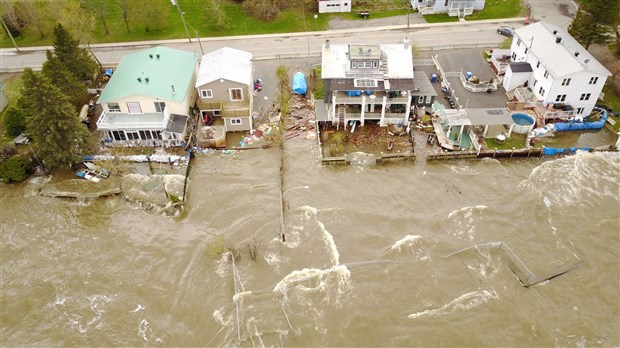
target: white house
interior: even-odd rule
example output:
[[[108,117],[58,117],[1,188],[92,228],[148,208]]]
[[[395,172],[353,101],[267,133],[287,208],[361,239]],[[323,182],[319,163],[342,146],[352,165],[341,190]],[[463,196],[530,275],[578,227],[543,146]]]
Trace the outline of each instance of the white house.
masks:
[[[223,120],[226,132],[233,131],[244,131],[252,129],[253,82],[252,61],[253,57],[251,53],[227,47],[225,47],[204,55],[201,60],[200,68],[195,84],[198,95],[197,105],[205,124],[210,124],[214,121]]]
[[[414,10],[418,10],[419,13],[423,15],[441,13],[447,13],[451,16],[463,17],[472,14],[474,10],[482,10],[485,4],[485,0],[411,0],[411,4]]]
[[[569,117],[576,114],[586,116],[590,114],[600,95],[606,80],[612,74],[600,63],[565,30],[559,27],[543,22],[538,22],[516,30],[511,46],[511,62],[522,62],[529,63],[531,70],[526,77],[523,77],[524,69],[519,69],[519,78],[525,81],[524,86],[529,88],[539,103],[552,109],[554,103],[558,110],[559,103],[564,111],[562,117]],[[507,91],[514,89],[515,71],[508,69],[503,84]]]
[[[180,145],[185,136],[187,121],[196,97],[194,86],[197,68],[197,57],[195,53],[161,46],[126,55],[122,58],[110,80],[102,92],[97,102],[104,109],[97,122],[97,129],[102,132],[106,143],[121,143],[125,145],[158,145],[173,146]]]
[[[411,45],[407,39],[400,44],[332,44],[327,40],[322,49],[322,66],[321,75],[324,85],[324,97],[325,111],[317,113],[317,120],[330,122],[344,128],[351,121],[359,121],[362,127],[368,121],[376,122],[383,126],[390,124],[407,123],[411,109],[414,71]]]
[[[351,2],[354,0],[319,0],[318,3],[319,13],[332,13],[347,12],[351,12]]]

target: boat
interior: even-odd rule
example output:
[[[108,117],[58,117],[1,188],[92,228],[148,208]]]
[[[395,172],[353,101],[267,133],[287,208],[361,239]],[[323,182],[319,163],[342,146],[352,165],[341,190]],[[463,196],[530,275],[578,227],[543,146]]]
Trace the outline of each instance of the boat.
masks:
[[[109,176],[109,172],[105,168],[101,168],[92,163],[88,162],[83,162],[87,169],[81,169],[76,172],[77,176],[84,179],[95,182],[100,182],[101,178],[106,178]]]

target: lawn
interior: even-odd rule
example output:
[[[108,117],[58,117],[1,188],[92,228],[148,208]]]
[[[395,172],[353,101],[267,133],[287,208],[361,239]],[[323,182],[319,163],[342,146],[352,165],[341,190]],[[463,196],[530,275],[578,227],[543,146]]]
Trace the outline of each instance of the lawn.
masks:
[[[604,101],[599,103],[610,107],[616,112],[620,113],[620,96],[617,89],[614,88],[610,85],[608,85],[603,88],[603,92],[605,93]],[[615,132],[620,132],[620,117],[611,117],[616,122],[612,127]]]
[[[8,106],[16,105],[18,99],[21,95],[20,90],[22,86],[21,73],[15,74],[3,74],[0,80],[0,84],[4,85],[2,90],[4,94],[8,101]],[[6,136],[4,128],[4,112],[0,116],[0,145],[6,144],[12,141],[12,138]]]
[[[476,11],[471,15],[465,17],[466,20],[483,20],[488,19],[509,18],[527,15],[527,10],[523,5],[521,0],[486,0],[484,9],[480,11]],[[429,23],[454,22],[458,21],[458,17],[452,17],[445,14],[435,14],[433,15],[425,15],[424,18]]]

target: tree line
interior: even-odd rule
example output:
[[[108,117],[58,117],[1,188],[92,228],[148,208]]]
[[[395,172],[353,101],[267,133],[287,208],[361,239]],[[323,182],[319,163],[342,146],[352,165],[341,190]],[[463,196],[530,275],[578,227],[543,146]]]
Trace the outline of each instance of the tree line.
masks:
[[[577,13],[569,28],[569,33],[580,43],[587,49],[593,44],[603,45],[614,41],[613,50],[616,56],[620,58],[620,34],[619,30],[620,22],[620,0],[582,0]]]
[[[98,72],[98,66],[86,49],[80,46],[79,40],[75,39],[63,25],[57,24],[53,30],[53,51],[47,50],[47,59],[43,64],[41,72],[35,72],[27,67],[22,76],[23,88],[16,104],[8,107],[4,114],[4,123],[7,133],[13,137],[24,133],[31,142],[32,151],[47,171],[60,168],[67,168],[81,161],[82,156],[91,152],[94,147],[94,141],[87,127],[79,120],[78,111],[84,103],[87,95],[86,86],[94,80]],[[26,176],[27,165],[30,159],[23,156],[16,155],[15,151],[5,150],[1,154],[5,160],[0,166],[0,177],[6,182],[23,180]]]

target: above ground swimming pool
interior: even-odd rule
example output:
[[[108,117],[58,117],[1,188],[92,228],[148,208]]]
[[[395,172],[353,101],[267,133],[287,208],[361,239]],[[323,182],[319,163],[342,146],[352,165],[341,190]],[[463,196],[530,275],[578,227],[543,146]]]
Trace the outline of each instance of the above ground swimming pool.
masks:
[[[535,122],[534,117],[526,113],[520,112],[514,112],[511,116],[515,125],[513,127],[513,132],[521,134],[526,134],[533,129]]]

